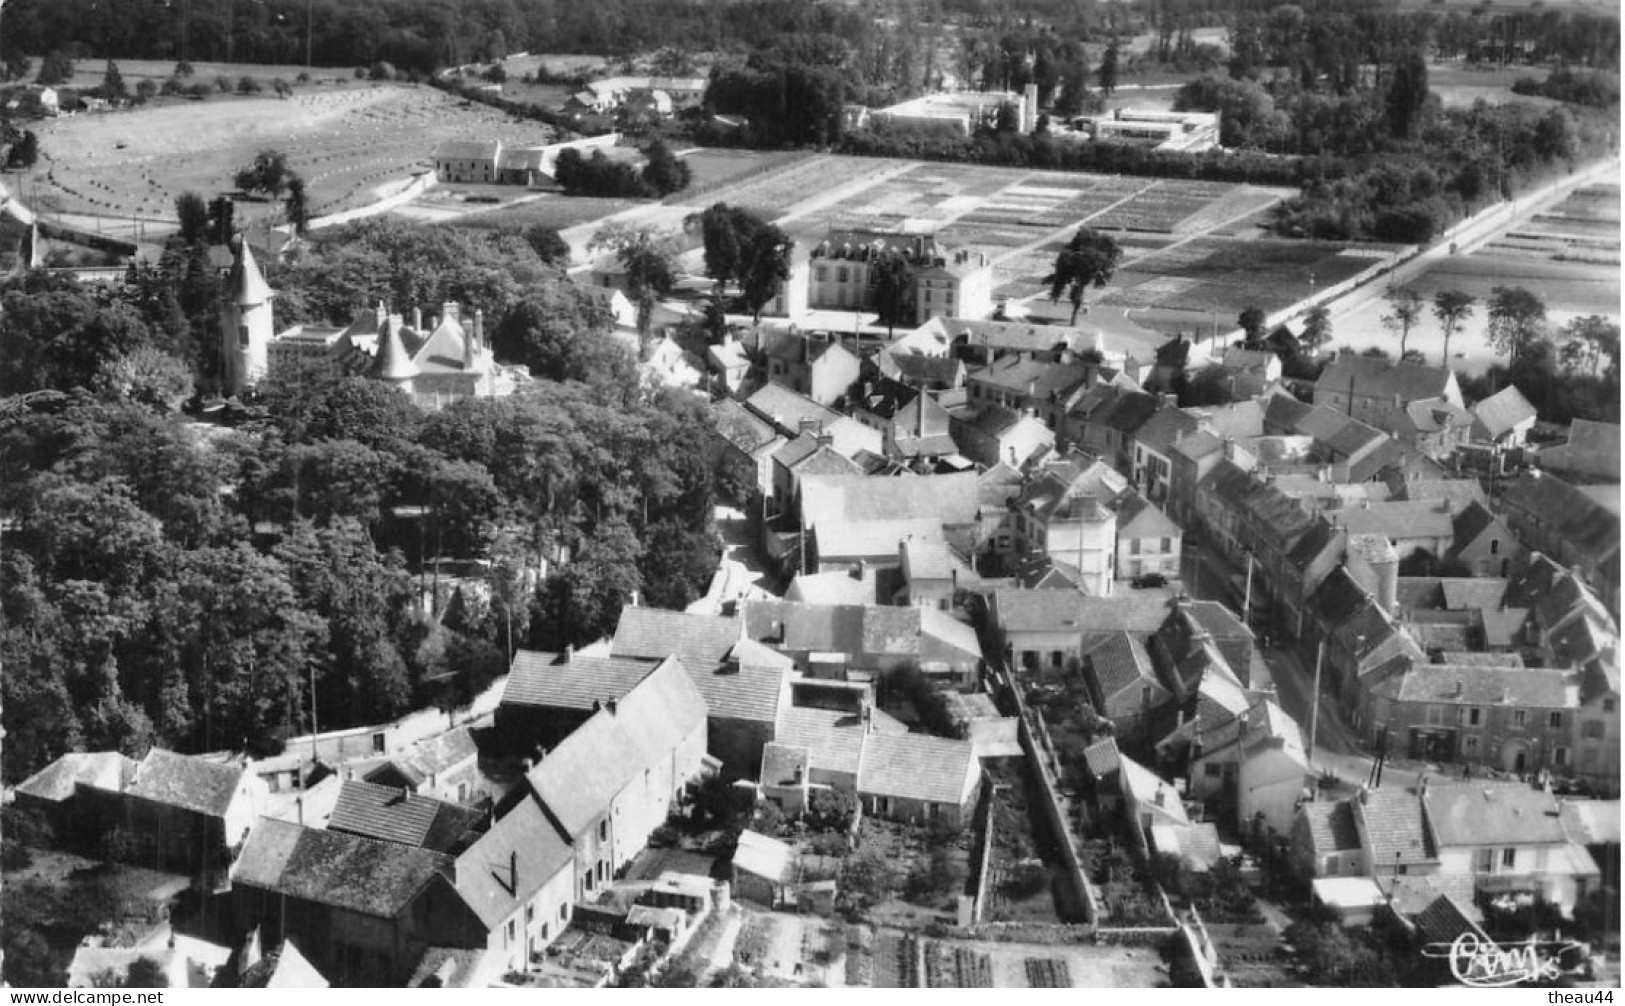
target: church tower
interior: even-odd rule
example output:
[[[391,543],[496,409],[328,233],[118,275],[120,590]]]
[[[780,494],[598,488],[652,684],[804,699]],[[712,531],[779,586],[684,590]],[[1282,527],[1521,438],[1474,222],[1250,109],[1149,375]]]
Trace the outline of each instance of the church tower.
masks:
[[[239,395],[257,384],[267,374],[269,363],[269,348],[274,335],[272,304],[275,293],[267,284],[246,241],[239,238],[233,264],[226,284],[221,311],[221,347],[224,366],[224,393],[228,396]]]

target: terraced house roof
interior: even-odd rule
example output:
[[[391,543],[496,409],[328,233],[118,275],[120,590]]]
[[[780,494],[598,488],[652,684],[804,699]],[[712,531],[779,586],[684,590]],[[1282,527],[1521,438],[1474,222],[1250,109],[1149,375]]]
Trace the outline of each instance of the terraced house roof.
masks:
[[[521,705],[563,709],[592,710],[595,702],[618,698],[625,694],[650,671],[651,665],[645,661],[626,658],[609,658],[520,650],[515,655],[502,699],[503,705]]]
[[[976,760],[973,747],[969,742],[914,734],[877,733],[867,735],[863,746],[857,784],[859,791],[867,794],[925,801],[940,804],[959,804],[972,786]]]
[[[1416,794],[1402,789],[1378,789],[1364,792],[1357,798],[1356,817],[1364,826],[1366,843],[1372,863],[1387,869],[1436,861],[1437,855],[1423,817],[1421,801]]]

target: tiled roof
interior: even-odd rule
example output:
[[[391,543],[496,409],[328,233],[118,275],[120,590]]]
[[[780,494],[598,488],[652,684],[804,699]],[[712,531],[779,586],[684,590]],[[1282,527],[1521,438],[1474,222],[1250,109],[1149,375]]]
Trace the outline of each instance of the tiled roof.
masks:
[[[385,764],[418,784],[477,757],[478,749],[471,732],[466,726],[460,726],[440,734],[420,740],[393,756]]]
[[[531,900],[536,892],[563,870],[569,870],[573,861],[573,849],[550,822],[536,800],[526,797],[493,823],[490,829],[457,859],[456,887],[463,900],[476,913],[488,930],[493,930]]]
[[[598,816],[606,812],[614,799],[642,771],[642,751],[606,708],[594,714],[570,734],[532,769],[528,777],[532,789],[572,841],[586,830]]]
[[[452,873],[452,859],[441,854],[396,843],[365,838],[334,831],[315,829],[263,817],[253,830],[232,872],[233,883],[382,919],[395,919],[435,877]]]
[[[1165,691],[1157,679],[1150,658],[1141,642],[1127,632],[1116,631],[1109,634],[1084,654],[1084,660],[1097,685],[1101,698],[1108,699],[1127,689],[1151,686],[1159,693]]]
[[[1336,513],[1333,519],[1347,528],[1351,534],[1379,534],[1395,540],[1422,538],[1440,538],[1448,540],[1453,536],[1452,515],[1439,501],[1424,500],[1420,501],[1389,501],[1347,508]]]
[[[342,784],[327,827],[331,830],[451,854],[466,845],[483,820],[481,812],[451,803],[367,782],[348,780]]]
[[[59,802],[73,798],[78,784],[119,793],[135,770],[137,763],[118,752],[69,752],[61,756],[15,787],[14,792],[43,801]]]
[[[1551,793],[1524,783],[1510,783],[1476,780],[1471,782],[1429,782],[1421,798],[1433,834],[1441,847],[1529,844],[1555,844],[1569,841],[1561,821],[1561,801]]]
[[[951,647],[968,656],[981,657],[981,645],[974,628],[950,613],[935,607],[920,606],[920,634],[924,639],[932,640]]]
[[[1410,426],[1418,433],[1434,433],[1453,428],[1471,426],[1473,416],[1465,409],[1441,397],[1411,403],[1405,407],[1404,416]]]
[[[660,662],[630,691],[622,698],[614,710],[616,720],[641,749],[642,757],[638,767],[643,768],[668,760],[680,744],[697,729],[703,730],[708,712],[702,693],[683,665],[680,657],[672,656]]]
[[[518,650],[515,655],[501,701],[503,705],[583,710],[591,710],[596,702],[620,698],[650,671],[650,664],[624,656],[609,658]]]
[[[1125,539],[1175,538],[1183,534],[1182,529],[1154,505],[1136,493],[1125,498],[1118,510],[1117,537]]]
[[[986,347],[996,350],[1014,350],[1024,352],[1051,352],[1061,349],[1078,349],[1085,345],[1085,336],[1075,327],[1032,324],[1024,322],[958,319],[943,318],[941,322],[950,339],[957,343],[973,347]]]
[[[971,785],[976,762],[973,746],[967,741],[946,739],[919,734],[891,734],[876,732],[868,735],[863,746],[857,786],[860,793],[956,805],[962,802]]]
[[[778,741],[783,744],[804,747],[809,751],[811,769],[856,775],[859,770],[865,735],[865,729],[859,712],[792,706],[784,712],[777,731]]]
[[[1453,504],[1452,509],[1458,511],[1473,502],[1482,503],[1487,500],[1480,483],[1475,479],[1423,479],[1402,482],[1401,489],[1404,499],[1415,500],[1449,500]]]
[[[1546,529],[1570,543],[1578,554],[1594,556],[1599,560],[1618,551],[1620,542],[1620,520],[1597,502],[1565,481],[1545,473],[1525,472],[1509,486],[1503,499],[1503,508],[1528,514]]]
[[[1368,452],[1363,454],[1349,464],[1347,476],[1349,481],[1357,483],[1375,479],[1384,472],[1404,462],[1407,452],[1405,446],[1393,439],[1384,437]]]
[[[1452,376],[1448,369],[1343,352],[1324,368],[1315,386],[1317,396],[1326,392],[1348,395],[1352,384],[1355,396],[1387,398],[1398,395],[1402,403],[1444,396]]]
[[[1423,819],[1421,802],[1414,793],[1400,789],[1377,789],[1362,793],[1355,808],[1356,817],[1364,822],[1366,842],[1371,863],[1391,868],[1395,865],[1408,865],[1435,861],[1437,857]]]
[[[1068,397],[1087,386],[1093,369],[1085,364],[1058,364],[1045,360],[1006,356],[987,366],[971,372],[967,376],[967,383],[980,384],[1015,392],[1038,399],[1057,400]]]
[[[1577,688],[1567,682],[1565,672],[1545,669],[1435,664],[1418,664],[1406,676],[1399,695],[1401,701],[1467,705],[1489,705],[1506,704],[1515,708],[1554,709],[1573,707],[1578,703]]]
[[[898,555],[900,546],[910,538],[922,544],[931,543],[944,550],[942,522],[934,518],[906,518],[868,521],[821,521],[816,525],[815,536],[818,555],[821,561]],[[945,578],[949,575],[945,570],[941,575]]]
[[[745,401],[745,407],[790,437],[800,436],[802,419],[814,420],[827,428],[842,418],[840,414],[780,385],[769,383],[758,390]]]
[[[1130,392],[1119,397],[1108,407],[1109,411],[1103,416],[1092,417],[1091,421],[1103,421],[1106,426],[1125,435],[1136,436],[1141,428],[1162,408],[1162,400],[1156,396],[1141,392]]]
[[[1475,404],[1471,409],[1475,419],[1473,432],[1475,436],[1491,440],[1497,439],[1516,427],[1537,417],[1537,410],[1522,394],[1516,385],[1511,384],[1490,397]]]
[[[1064,591],[1001,588],[994,592],[993,609],[1000,627],[1008,631],[1069,631],[1104,633],[1119,629],[1138,634],[1153,633],[1168,614],[1167,599],[1158,595],[1134,595],[1100,598]]]
[[[1315,853],[1320,854],[1342,851],[1357,851],[1361,846],[1354,818],[1354,812],[1350,800],[1305,803],[1300,810],[1306,821]]]
[[[1510,540],[1510,534],[1497,516],[1490,511],[1482,502],[1474,500],[1459,509],[1453,519],[1454,546],[1459,549],[1476,542],[1486,531],[1498,528],[1502,530],[1502,536]]]
[[[903,539],[899,545],[902,568],[907,579],[912,582],[919,580],[946,580],[951,578],[956,568],[960,565],[945,542],[933,536],[917,536]]]
[[[1199,424],[1197,419],[1183,410],[1176,408],[1162,408],[1147,419],[1135,433],[1135,442],[1166,456],[1176,441],[1197,431]]]
[[[925,383],[939,383],[952,386],[962,383],[962,362],[956,358],[931,356],[909,353],[886,353],[885,358],[890,360],[902,379]]]
[[[974,471],[947,475],[905,476],[894,478],[872,478],[861,475],[805,475],[801,482],[802,508],[814,525],[829,521],[939,518],[945,524],[974,523],[981,508],[979,476]]]
[[[744,453],[750,454],[772,442],[778,435],[773,426],[747,410],[739,403],[731,399],[725,399],[712,406],[712,419],[723,439]]]
[[[240,763],[223,763],[153,748],[138,766],[133,780],[125,790],[128,795],[210,816],[224,817],[233,800],[246,768]]]
[[[763,786],[787,786],[806,782],[811,753],[805,747],[769,741],[763,748],[762,763],[759,780]]]
[[[1485,940],[1485,934],[1456,899],[1448,895],[1441,894],[1413,918],[1423,942],[1437,944],[1452,944],[1464,933],[1472,933]]]
[[[1620,473],[1621,442],[1619,425],[1576,418],[1571,424],[1568,443],[1544,449],[1539,454],[1540,463],[1545,467],[1558,471],[1571,472],[1579,475],[1618,481]]]
[[[853,654],[917,654],[919,649],[920,610],[914,607],[825,605],[813,605],[771,600],[749,600],[744,603],[742,612],[748,636],[753,639],[778,645],[788,650],[830,652]]]
[[[1091,774],[1097,779],[1104,779],[1121,768],[1121,756],[1114,738],[1108,737],[1087,747],[1084,752],[1085,762]]]
[[[437,160],[495,160],[502,146],[500,142],[492,141],[454,141],[444,141],[437,146],[434,155]]]

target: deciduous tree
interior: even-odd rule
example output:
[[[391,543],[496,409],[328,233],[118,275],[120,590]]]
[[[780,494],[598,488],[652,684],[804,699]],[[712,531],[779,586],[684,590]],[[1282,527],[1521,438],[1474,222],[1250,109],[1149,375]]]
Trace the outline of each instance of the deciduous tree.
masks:
[[[1433,314],[1440,325],[1443,338],[1443,348],[1441,366],[1449,367],[1451,339],[1474,310],[1476,298],[1464,291],[1452,289],[1436,292],[1433,303]]]
[[[1043,281],[1050,288],[1051,302],[1057,302],[1064,292],[1072,303],[1071,324],[1075,324],[1077,316],[1083,304],[1086,289],[1091,286],[1102,287],[1111,279],[1123,252],[1113,238],[1082,226],[1057,257],[1053,270]]]

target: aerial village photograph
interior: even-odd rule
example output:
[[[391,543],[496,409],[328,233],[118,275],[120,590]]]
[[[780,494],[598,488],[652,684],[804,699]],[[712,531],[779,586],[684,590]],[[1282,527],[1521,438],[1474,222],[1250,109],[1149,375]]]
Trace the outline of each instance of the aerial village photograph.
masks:
[[[1620,4],[1599,0],[5,0],[0,29],[0,977],[17,989],[1166,988],[1529,987],[1554,1002],[1609,1002],[1620,981]]]

